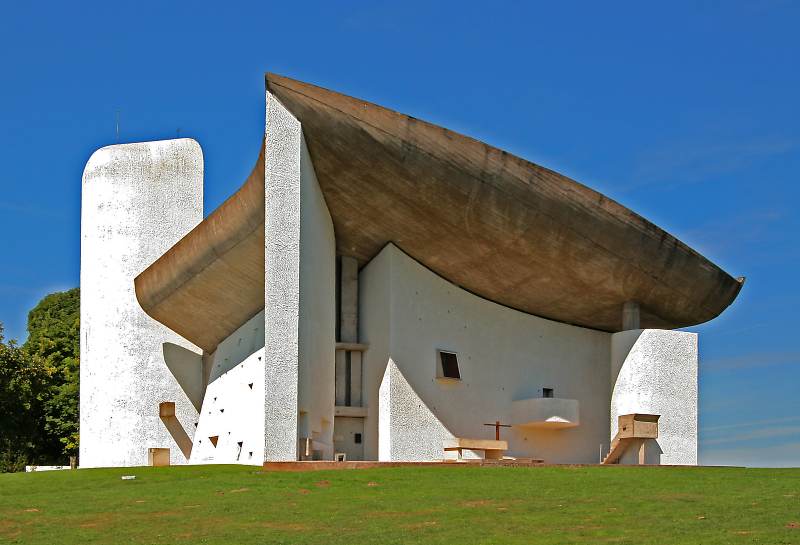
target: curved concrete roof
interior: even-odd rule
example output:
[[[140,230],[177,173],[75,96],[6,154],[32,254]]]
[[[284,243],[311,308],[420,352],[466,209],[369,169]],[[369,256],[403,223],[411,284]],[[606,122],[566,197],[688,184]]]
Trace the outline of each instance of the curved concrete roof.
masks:
[[[657,226],[605,196],[562,175],[468,137],[382,107],[289,78],[267,74],[266,87],[300,120],[319,183],[333,220],[338,253],[355,257],[363,266],[389,241],[441,276],[475,294],[509,307],[558,321],[611,332],[622,330],[622,306],[627,300],[640,303],[642,328],[675,328],[698,324],[716,317],[736,298],[742,283]],[[208,351],[263,307],[263,221],[264,175],[263,154],[243,188],[136,279],[137,296],[146,312]]]

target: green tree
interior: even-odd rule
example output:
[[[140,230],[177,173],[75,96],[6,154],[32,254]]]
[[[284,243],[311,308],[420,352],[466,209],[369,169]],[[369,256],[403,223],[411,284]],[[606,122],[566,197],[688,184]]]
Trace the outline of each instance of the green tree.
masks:
[[[79,423],[79,360],[80,338],[80,293],[78,287],[67,291],[53,293],[44,297],[28,315],[28,338],[23,347],[27,353],[43,362],[52,372],[51,384],[43,399],[43,411],[44,425],[41,452],[50,459],[64,461],[64,457],[77,454]]]
[[[40,447],[47,442],[45,427],[45,403],[49,396],[55,369],[49,366],[41,359],[18,347],[14,340],[4,342],[3,327],[0,322],[0,471],[20,471],[27,463],[43,463],[48,455]]]

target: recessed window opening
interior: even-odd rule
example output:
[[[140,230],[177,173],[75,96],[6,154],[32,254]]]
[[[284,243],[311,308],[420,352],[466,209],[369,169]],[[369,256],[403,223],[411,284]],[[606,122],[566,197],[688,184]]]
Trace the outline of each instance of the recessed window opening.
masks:
[[[554,396],[554,392],[553,388],[543,388],[542,391],[542,397],[547,398],[553,398]]]
[[[459,380],[461,379],[457,356],[455,352],[439,351],[439,371],[438,376],[442,378],[456,379]]]
[[[354,440],[355,444],[361,444],[362,442],[362,434],[360,433],[355,433],[354,436]]]

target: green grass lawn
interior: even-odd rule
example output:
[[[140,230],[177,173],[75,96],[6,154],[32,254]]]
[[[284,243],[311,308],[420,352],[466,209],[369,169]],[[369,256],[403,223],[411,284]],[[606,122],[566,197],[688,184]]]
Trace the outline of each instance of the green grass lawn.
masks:
[[[604,543],[659,544],[800,543],[800,470],[717,468],[624,467],[540,467],[526,468],[450,467],[446,468],[414,467],[297,473],[262,473],[258,468],[235,466],[195,466],[187,467],[88,470],[0,475],[0,542],[57,544],[118,543],[215,543],[238,544],[292,543],[352,544],[357,543],[521,543]],[[137,475],[134,481],[121,481],[125,474]]]

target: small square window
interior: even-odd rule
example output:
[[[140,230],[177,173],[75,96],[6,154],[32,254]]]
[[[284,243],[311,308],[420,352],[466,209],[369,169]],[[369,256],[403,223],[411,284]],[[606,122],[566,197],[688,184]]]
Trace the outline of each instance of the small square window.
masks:
[[[361,444],[362,442],[362,434],[360,433],[355,433],[354,436],[354,440],[355,444]]]
[[[553,398],[554,396],[554,392],[553,388],[543,388],[542,391],[542,397],[547,398]]]
[[[438,377],[452,379],[461,380],[460,372],[456,353],[443,351],[439,351],[439,370]]]

